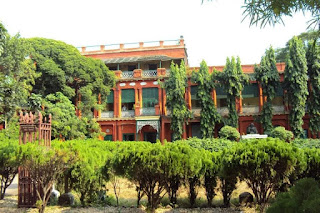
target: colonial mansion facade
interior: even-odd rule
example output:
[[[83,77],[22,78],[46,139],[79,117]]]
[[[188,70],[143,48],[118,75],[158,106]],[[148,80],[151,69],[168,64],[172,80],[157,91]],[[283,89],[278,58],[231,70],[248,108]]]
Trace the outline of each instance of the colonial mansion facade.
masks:
[[[122,141],[129,141],[140,140],[154,142],[158,139],[162,141],[166,140],[171,142],[170,117],[170,110],[166,108],[166,92],[158,83],[168,78],[170,71],[170,65],[172,61],[179,64],[183,59],[188,66],[187,52],[183,37],[178,40],[152,42],[144,42],[124,44],[84,47],[80,48],[81,54],[85,56],[100,59],[116,74],[116,84],[105,101],[103,99],[104,109],[100,111],[94,111],[94,116],[100,125],[103,132],[106,133],[105,140]],[[261,85],[253,79],[254,65],[242,65],[243,72],[251,77],[250,84],[246,86],[242,92],[242,99],[238,99],[236,103],[239,119],[239,130],[240,134],[246,134],[247,127],[252,123],[254,123],[259,133],[263,134],[263,129],[260,124],[254,122],[256,116],[260,115],[265,97],[263,97]],[[201,137],[200,130],[200,109],[196,95],[197,85],[193,84],[189,78],[186,90],[185,99],[188,107],[193,113],[193,117],[184,127],[183,138],[194,137]],[[289,130],[288,108],[284,100],[284,91],[279,88],[273,101],[273,117],[272,122],[274,126],[282,126]],[[222,89],[218,87],[212,92],[212,97],[219,113],[223,116],[227,116],[228,112],[226,100],[226,95]],[[312,137],[311,133],[308,129],[308,123],[309,119],[305,115],[303,129],[304,127],[306,137]],[[285,63],[278,63],[277,68],[279,72],[282,81]],[[214,68],[219,71],[223,71],[223,66],[210,66],[208,71],[212,72]],[[215,131],[217,136],[222,124],[218,124]],[[198,67],[189,68],[188,74]]]

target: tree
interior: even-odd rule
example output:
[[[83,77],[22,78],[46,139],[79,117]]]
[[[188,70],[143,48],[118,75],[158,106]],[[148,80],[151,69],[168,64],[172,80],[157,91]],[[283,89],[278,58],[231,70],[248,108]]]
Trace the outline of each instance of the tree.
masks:
[[[36,84],[33,89],[33,93],[42,95],[42,97],[59,92],[63,93],[67,97],[80,109],[85,116],[92,114],[90,109],[94,108],[99,109],[99,93],[102,100],[105,99],[110,89],[115,85],[115,77],[113,72],[109,70],[101,60],[91,58],[87,58],[81,55],[79,51],[74,47],[63,42],[49,39],[39,38],[33,38],[27,40],[32,47],[30,50],[31,58],[36,65],[36,72],[41,73],[41,77],[36,80]],[[82,104],[78,105],[80,95]]]
[[[307,58],[308,75],[310,80],[310,94],[308,102],[308,112],[310,117],[309,126],[310,130],[314,133],[319,133],[320,131],[320,46],[316,44],[315,40],[314,42],[309,42],[309,43],[306,56]]]
[[[163,82],[162,87],[165,88],[167,100],[166,105],[167,108],[170,109],[171,113],[170,115],[171,119],[172,141],[180,140],[182,136],[184,123],[185,123],[187,119],[191,118],[192,113],[188,109],[184,98],[185,94],[185,89],[187,86],[187,82],[186,69],[183,59],[180,66],[172,62],[170,74],[168,79]]]
[[[75,108],[69,99],[60,92],[55,93],[57,94],[51,94],[47,95],[43,102],[45,109],[43,113],[45,115],[52,114],[52,137],[59,138],[65,140],[75,139],[80,138],[84,139],[85,138],[94,138],[101,134],[101,130],[99,124],[93,119],[89,119],[85,117],[80,118],[75,115]]]
[[[238,56],[237,58],[237,62],[236,62],[234,57],[232,57],[231,60],[228,57],[227,60],[226,65],[223,71],[224,72],[219,73],[217,77],[218,80],[227,94],[227,101],[229,113],[228,120],[225,121],[225,124],[236,128],[238,127],[238,114],[236,108],[236,98],[240,98],[241,91],[243,90],[245,84],[249,83],[249,79],[247,75],[243,74],[243,72],[241,66],[240,58]]]
[[[259,121],[262,125],[265,132],[269,133],[273,128],[272,121],[273,114],[272,101],[275,97],[276,91],[279,86],[280,79],[276,64],[275,56],[274,51],[272,47],[270,47],[262,58],[259,66],[255,66],[254,72],[256,80],[260,83],[263,91],[263,96],[266,96],[266,102],[264,102],[262,111],[260,116]]]
[[[246,16],[243,18],[250,18],[250,25],[257,25],[260,23],[260,27],[265,27],[267,24],[274,25],[277,23],[284,23],[282,19],[283,16],[292,16],[296,12],[300,11],[305,12],[310,12],[313,18],[308,22],[310,23],[309,27],[313,25],[320,28],[320,2],[312,0],[288,0],[284,1],[274,0],[244,0],[244,7],[245,9],[243,13]]]
[[[245,181],[252,190],[255,196],[257,202],[260,206],[261,213],[262,212],[271,195],[274,193],[279,191],[281,185],[287,182],[290,175],[295,172],[295,167],[298,163],[301,165],[306,166],[304,156],[301,150],[293,146],[288,146],[288,144],[278,139],[267,138],[269,139],[258,139],[252,140],[239,144],[235,149],[229,151],[232,155],[231,165],[237,165],[240,179]]]
[[[18,172],[18,168],[22,162],[21,157],[22,157],[21,152],[19,148],[18,142],[15,140],[8,140],[8,139],[0,142],[0,180],[1,184],[0,189],[0,199],[1,201],[4,197],[7,187],[10,186],[15,177]]]
[[[290,108],[289,121],[293,134],[297,137],[303,137],[303,131],[302,127],[303,123],[303,117],[305,114],[305,107],[308,94],[307,79],[308,81],[307,70],[307,63],[305,53],[303,46],[302,41],[296,37],[292,37],[294,38],[289,42],[289,55],[287,58],[286,65],[284,73],[284,88],[287,92],[288,103]]]
[[[28,49],[29,47],[25,40],[20,38],[19,34],[11,37],[1,23],[0,26],[0,93],[0,110],[2,113],[0,116],[0,120],[4,121],[6,129],[10,120],[18,108],[26,104],[30,91],[31,91],[36,79],[39,75],[35,73],[35,67],[31,60],[27,57],[28,55]]]
[[[215,74],[209,74],[208,67],[205,61],[203,60],[200,65],[200,71],[192,73],[191,81],[195,82],[197,85],[197,91],[196,95],[200,101],[201,112],[200,115],[200,127],[203,138],[213,138],[214,136],[215,124],[221,121],[221,116],[217,111],[215,106],[211,95],[212,91],[215,87]]]
[[[306,50],[307,50],[307,46],[309,42],[312,42],[316,40],[318,45],[320,45],[319,40],[320,31],[318,30],[309,30],[309,31],[301,33],[301,34],[297,36],[297,37],[301,39],[304,45]],[[289,40],[284,48],[277,48],[275,51],[276,61],[279,62],[285,62],[286,60],[286,58],[289,52]]]
[[[74,153],[66,152],[62,150],[52,148],[40,146],[36,144],[29,143],[23,146],[24,154],[22,167],[27,170],[31,181],[36,187],[35,188],[38,200],[36,204],[39,209],[39,213],[43,213],[51,195],[52,189],[54,183],[58,178],[60,174],[64,172],[73,161],[74,159]]]

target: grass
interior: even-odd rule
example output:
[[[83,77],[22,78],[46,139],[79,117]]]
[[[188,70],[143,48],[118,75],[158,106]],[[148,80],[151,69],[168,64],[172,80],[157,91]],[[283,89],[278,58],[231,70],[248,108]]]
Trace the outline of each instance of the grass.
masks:
[[[109,182],[106,186],[108,190],[107,193],[109,197],[108,201],[111,201],[111,206],[98,206],[86,208],[81,208],[78,196],[75,194],[75,199],[76,205],[73,207],[47,206],[45,212],[48,213],[84,213],[88,212],[93,213],[107,213],[111,212],[132,213],[136,213],[145,212],[147,202],[147,198],[145,195],[142,199],[140,208],[136,208],[137,202],[137,197],[136,186],[124,178],[120,178],[119,181],[120,188],[119,207],[116,207],[116,201],[113,190],[112,184]],[[231,200],[231,208],[227,209],[219,208],[223,202],[222,194],[218,191],[216,191],[217,195],[214,197],[213,204],[216,208],[207,208],[207,202],[204,188],[200,187],[198,192],[198,196],[196,202],[196,208],[191,209],[189,205],[187,189],[184,186],[180,187],[178,195],[178,208],[172,209],[169,205],[169,199],[166,194],[162,200],[161,205],[157,210],[157,213],[171,212],[178,213],[209,213],[213,212],[232,213],[241,211],[251,213],[256,212],[254,208],[240,207],[238,201],[239,194],[246,191],[252,193],[245,182],[241,182],[237,184],[237,189],[233,192]],[[9,197],[5,197],[5,199],[0,201],[0,212],[17,213],[34,213],[38,212],[37,209],[31,209],[17,208],[17,196],[13,196]]]

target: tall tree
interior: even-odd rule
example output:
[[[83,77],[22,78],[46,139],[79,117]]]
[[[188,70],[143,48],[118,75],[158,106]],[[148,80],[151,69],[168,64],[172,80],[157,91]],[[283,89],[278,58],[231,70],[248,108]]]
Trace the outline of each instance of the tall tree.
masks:
[[[227,60],[226,65],[223,71],[217,75],[217,78],[220,83],[227,94],[227,101],[229,113],[228,120],[225,121],[225,124],[236,128],[238,127],[238,114],[236,108],[236,99],[241,97],[240,96],[242,90],[243,90],[245,83],[246,85],[249,81],[249,80],[248,76],[243,73],[241,66],[240,58],[238,56],[237,59],[237,63],[234,57],[232,57],[231,60],[228,57]]]
[[[292,131],[296,137],[303,137],[303,131],[302,127],[303,123],[303,117],[305,114],[305,107],[308,94],[308,89],[307,82],[308,78],[307,73],[307,64],[305,51],[301,40],[294,36],[289,43],[289,55],[287,58],[285,70],[284,75],[284,87],[287,92],[288,103],[290,108],[289,121]]]
[[[87,115],[91,113],[91,108],[98,108],[99,94],[103,100],[106,97],[110,89],[114,86],[115,80],[113,72],[108,70],[108,69],[101,60],[83,57],[76,48],[63,42],[49,39],[39,38],[33,38],[28,40],[32,47],[30,51],[32,60],[36,63],[36,72],[41,73],[41,77],[36,82],[33,92],[37,94],[41,94],[44,97],[52,93],[61,92],[71,100],[76,106],[78,99],[77,99],[80,95],[82,104],[78,107],[83,110],[83,114]]]
[[[308,74],[309,76],[311,89],[308,103],[312,103],[308,105],[308,112],[310,116],[309,126],[310,130],[314,133],[319,133],[320,131],[320,46],[316,44],[315,40],[314,42],[309,42],[308,48],[306,56],[307,58]]]
[[[317,40],[317,44],[320,45],[319,34],[320,36],[320,31],[318,30],[309,30],[309,31],[301,33],[296,37],[300,38],[305,45],[305,49],[307,49],[307,46],[310,41],[312,41]],[[286,56],[288,55],[289,49],[288,44],[289,46],[289,41],[285,44],[287,45],[283,48],[278,48],[275,50],[276,60],[278,62],[285,62],[286,60]]]
[[[260,66],[255,66],[254,73],[255,71],[255,77],[260,84],[261,84],[263,91],[263,96],[266,96],[266,102],[264,102],[263,107],[260,118],[259,119],[260,122],[263,126],[264,132],[270,132],[272,129],[272,118],[273,114],[272,101],[274,99],[276,92],[277,88],[281,85],[279,83],[280,79],[278,71],[276,65],[276,63],[274,51],[272,47],[271,47],[267,50],[266,51],[265,56],[262,57],[260,64]]]
[[[200,115],[200,128],[203,138],[213,138],[214,134],[215,124],[221,121],[221,116],[217,111],[215,106],[211,95],[216,83],[215,78],[215,74],[209,74],[208,66],[204,60],[200,63],[200,70],[197,72],[193,72],[192,75],[191,80],[197,84],[197,93],[196,95],[200,101],[201,112]]]
[[[28,49],[29,47],[25,40],[20,38],[18,34],[14,36],[10,36],[7,32],[5,28],[0,23],[0,110],[2,113],[0,116],[0,120],[4,121],[5,125],[5,128],[7,128],[9,122],[13,115],[19,107],[27,103],[27,99],[36,79],[39,75],[35,73],[35,68],[33,63],[28,57]]]
[[[170,115],[171,119],[172,141],[179,140],[181,139],[183,131],[183,127],[188,118],[191,118],[192,114],[188,108],[185,99],[185,93],[187,85],[186,67],[182,59],[180,66],[172,62],[170,74],[168,79],[161,85],[165,88],[167,100],[166,105],[167,108],[170,109],[171,113]]]

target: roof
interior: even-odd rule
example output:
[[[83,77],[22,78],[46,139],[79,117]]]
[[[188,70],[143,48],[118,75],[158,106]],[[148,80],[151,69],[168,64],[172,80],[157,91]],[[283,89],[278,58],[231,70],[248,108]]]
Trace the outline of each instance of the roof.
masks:
[[[177,59],[184,59],[182,58],[177,58],[171,57],[164,55],[155,55],[151,56],[140,56],[130,57],[112,58],[102,59],[102,61],[106,64],[117,64],[134,62],[138,62],[155,61],[169,61]]]

